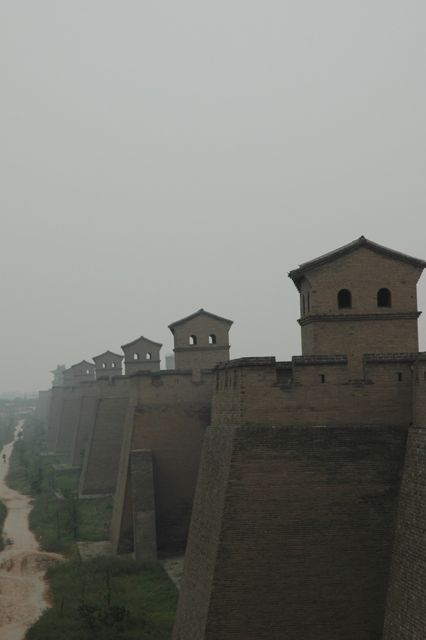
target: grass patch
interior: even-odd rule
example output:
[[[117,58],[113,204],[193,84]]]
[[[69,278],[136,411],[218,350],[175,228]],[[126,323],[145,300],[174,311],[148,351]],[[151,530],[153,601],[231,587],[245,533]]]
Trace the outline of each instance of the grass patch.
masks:
[[[67,494],[65,498],[60,499],[54,495],[42,494],[35,499],[33,509],[30,515],[30,526],[38,538],[43,549],[72,555],[75,551],[76,540],[85,541],[102,541],[108,539],[112,510],[112,498],[95,499],[88,501],[78,499],[75,494]]]
[[[75,547],[77,540],[88,541],[100,541],[108,539],[112,512],[112,497],[87,500],[78,500],[79,471],[74,469],[66,470],[56,470],[53,465],[63,463],[64,459],[60,456],[43,454],[43,433],[38,422],[27,420],[24,429],[24,435],[14,445],[7,482],[10,487],[33,497],[33,508],[30,514],[30,527],[44,550],[58,552],[71,556],[76,553]]]
[[[7,482],[10,486],[33,497],[34,505],[30,515],[30,526],[45,550],[63,553],[71,559],[50,568],[47,573],[53,604],[27,632],[26,640],[170,640],[177,601],[177,591],[161,566],[147,567],[130,559],[103,557],[82,563],[77,554],[76,541],[100,541],[108,539],[112,512],[112,497],[78,500],[78,473],[74,470],[55,470],[52,465],[64,461],[57,457],[43,454],[43,435],[36,422],[26,421],[24,435],[15,443]]]
[[[49,569],[48,576],[54,602],[53,608],[46,611],[35,625],[27,632],[26,640],[88,640],[97,638],[101,640],[170,640],[177,601],[177,592],[164,571],[160,566],[145,566],[132,560],[113,557],[109,558],[104,557],[83,563],[76,560],[57,565]]]

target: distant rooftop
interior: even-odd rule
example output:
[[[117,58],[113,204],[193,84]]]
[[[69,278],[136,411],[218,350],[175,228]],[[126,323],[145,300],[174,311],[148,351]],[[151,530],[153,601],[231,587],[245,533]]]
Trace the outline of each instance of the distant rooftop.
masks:
[[[203,315],[207,316],[214,319],[227,323],[232,326],[233,321],[228,319],[206,311],[201,307],[199,310],[177,321],[176,321],[169,325],[169,329],[173,332],[175,327],[192,319],[198,316]]]

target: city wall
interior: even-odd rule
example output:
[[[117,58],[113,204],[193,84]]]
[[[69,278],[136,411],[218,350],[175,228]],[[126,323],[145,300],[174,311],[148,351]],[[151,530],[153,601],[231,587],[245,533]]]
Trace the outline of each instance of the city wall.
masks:
[[[364,378],[359,380],[351,380],[346,356],[305,356],[295,357],[289,362],[275,362],[275,358],[243,358],[219,366],[216,375],[216,389],[213,401],[213,425],[294,425],[308,426],[313,424],[340,425],[378,424],[407,426],[413,421],[413,403],[412,398],[414,354],[381,354],[364,356]]]
[[[408,640],[421,639],[425,636],[426,624],[426,501],[426,354],[420,354],[416,373],[415,396],[415,424],[409,431],[403,478],[400,495],[395,545],[392,562],[390,585],[388,596],[383,640]]]
[[[163,371],[159,373],[140,373],[130,378],[136,400],[133,421],[124,437],[117,489],[114,502],[112,536],[114,548],[120,552],[134,551],[137,557],[144,553],[140,545],[135,547],[135,539],[143,546],[144,540],[139,538],[135,518],[134,501],[139,492],[144,491],[140,484],[143,478],[155,489],[156,547],[160,550],[180,552],[185,549],[204,433],[211,420],[211,400],[214,384],[214,373],[204,369],[200,374],[194,374],[190,371]],[[143,474],[132,474],[132,468],[129,464],[131,451],[149,451],[152,458],[152,478]],[[146,457],[138,456],[144,465]],[[134,468],[139,470],[138,463],[135,459]]]
[[[294,357],[291,362],[278,363],[272,358],[247,358],[220,365],[216,371],[212,424],[205,442],[187,550],[184,575],[173,640],[221,640],[312,639],[372,640],[381,637],[407,431],[413,419],[413,387],[416,379],[415,364],[417,354],[367,354],[362,361],[363,378],[354,381],[345,356]]]
[[[62,387],[62,411],[61,418],[57,426],[56,441],[54,445],[54,452],[64,454],[69,458],[74,438],[78,425],[81,403],[81,393],[79,387]]]
[[[282,640],[328,640],[332,638],[350,640],[371,640],[381,637],[397,500],[407,430],[399,427],[338,427],[264,426],[228,427],[209,428],[204,449],[185,563],[185,569],[173,640]]]
[[[53,387],[51,390],[51,399],[47,423],[47,439],[49,450],[53,452],[56,448],[57,438],[61,423],[63,410],[64,392],[64,387]]]
[[[95,421],[100,397],[100,385],[95,382],[89,382],[81,384],[80,392],[81,396],[79,417],[77,427],[74,434],[70,455],[71,466],[82,467],[85,454]]]
[[[52,392],[50,388],[49,390],[39,391],[35,414],[37,419],[47,426],[48,419],[49,415],[50,407]]]
[[[114,493],[116,486],[117,476],[125,425],[130,423],[133,419],[133,407],[130,401],[130,389],[127,378],[119,377],[110,380],[101,380],[97,382],[99,394],[93,425],[91,430],[87,437],[87,446],[85,451],[79,490],[80,496],[105,495]]]

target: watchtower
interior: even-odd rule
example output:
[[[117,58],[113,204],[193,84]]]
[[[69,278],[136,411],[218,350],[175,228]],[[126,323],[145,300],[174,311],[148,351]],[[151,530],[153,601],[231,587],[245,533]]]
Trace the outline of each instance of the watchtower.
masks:
[[[107,350],[103,353],[92,358],[95,363],[95,371],[97,379],[104,377],[110,378],[122,375],[122,366],[123,356]]]
[[[227,319],[208,312],[203,309],[200,309],[194,313],[169,325],[170,329],[174,336],[175,369],[191,369],[212,368],[218,364],[229,360],[229,331],[233,322]]]
[[[95,378],[95,365],[85,360],[80,362],[73,365],[64,371],[63,374],[64,386],[79,386],[80,383],[86,381],[93,381]]]
[[[160,371],[160,352],[162,344],[153,341],[142,336],[140,337],[126,344],[121,347],[124,353],[125,374],[128,375],[141,371]]]
[[[379,245],[362,236],[353,242],[304,264],[289,273],[300,294],[300,319],[303,355],[332,355],[345,354],[352,361],[361,359],[364,353],[414,353],[418,351],[418,335],[417,320],[420,314],[417,308],[416,284],[425,266],[426,262]]]
[[[53,375],[52,387],[62,387],[64,384],[64,371],[66,370],[66,366],[64,365],[60,365],[58,364],[55,370],[50,371]]]

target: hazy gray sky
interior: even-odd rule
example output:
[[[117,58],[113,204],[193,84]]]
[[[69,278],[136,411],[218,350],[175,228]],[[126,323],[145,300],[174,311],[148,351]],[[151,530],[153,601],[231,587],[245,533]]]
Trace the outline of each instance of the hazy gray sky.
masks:
[[[0,0],[0,207],[1,273],[0,304],[1,390],[48,388],[51,370],[58,363],[72,364],[143,335],[163,343],[163,358],[173,345],[167,325],[201,307],[234,320],[231,336],[232,356],[275,355],[281,359],[300,353],[297,291],[285,274],[300,263],[363,235],[375,241],[425,259],[426,163],[426,5],[423,0],[217,0],[208,3],[201,0]],[[426,274],[419,287],[419,306],[426,310]],[[426,322],[421,321],[421,348],[426,349]]]

